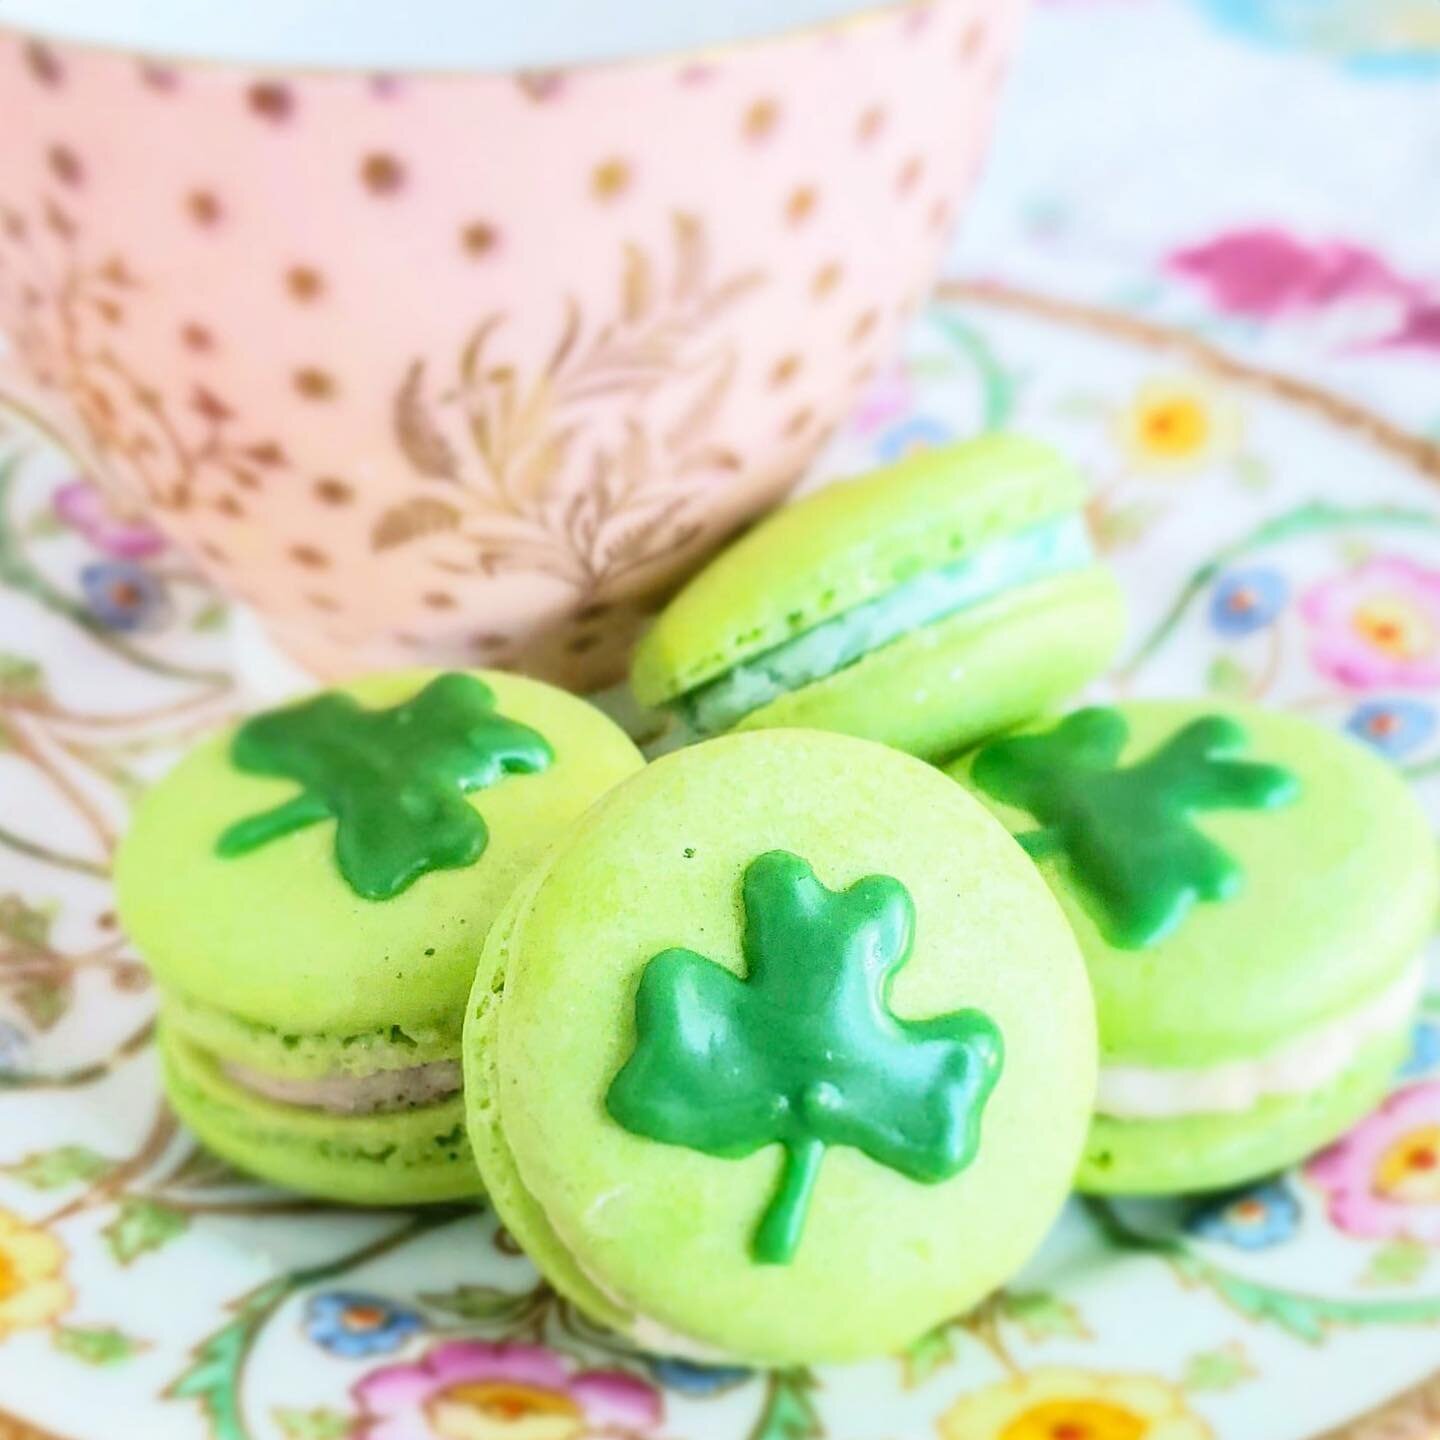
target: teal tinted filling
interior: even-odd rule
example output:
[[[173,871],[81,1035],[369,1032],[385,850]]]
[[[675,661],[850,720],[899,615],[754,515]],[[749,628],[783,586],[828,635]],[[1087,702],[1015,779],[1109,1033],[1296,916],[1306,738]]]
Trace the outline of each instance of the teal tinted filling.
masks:
[[[791,691],[828,677],[897,639],[991,599],[1001,592],[1089,566],[1094,557],[1082,518],[1074,512],[995,539],[968,556],[909,579],[883,595],[856,606],[738,665],[675,700],[673,708],[693,731],[703,735],[725,731],[753,711]]]

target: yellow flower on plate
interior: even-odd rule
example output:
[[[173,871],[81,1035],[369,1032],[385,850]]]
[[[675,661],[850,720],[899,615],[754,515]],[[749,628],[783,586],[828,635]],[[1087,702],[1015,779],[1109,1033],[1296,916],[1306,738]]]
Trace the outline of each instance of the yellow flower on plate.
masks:
[[[1039,1369],[965,1396],[939,1419],[938,1428],[943,1440],[1215,1440],[1209,1426],[1189,1410],[1180,1391],[1170,1384],[1145,1376],[1101,1374],[1056,1367]]]
[[[1197,378],[1155,379],[1143,382],[1127,406],[1115,416],[1116,441],[1134,470],[1157,473],[1173,473],[1195,470],[1232,457],[1238,447],[1242,429],[1239,411],[1234,402],[1212,385]]]
[[[70,1285],[61,1275],[67,1255],[59,1241],[42,1229],[29,1225],[11,1212],[0,1210],[0,1341],[13,1331],[44,1326],[68,1309],[73,1297]]]

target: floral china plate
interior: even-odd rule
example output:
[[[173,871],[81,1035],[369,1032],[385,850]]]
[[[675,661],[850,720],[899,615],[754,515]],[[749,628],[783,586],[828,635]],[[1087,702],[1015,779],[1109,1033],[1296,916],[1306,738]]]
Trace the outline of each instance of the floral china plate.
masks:
[[[548,1291],[493,1220],[465,1209],[347,1213],[255,1186],[196,1149],[162,1104],[151,1045],[152,992],[114,920],[106,872],[128,804],[186,740],[234,707],[226,608],[146,524],[116,512],[16,402],[0,414],[0,1282],[0,1437],[6,1440],[862,1440],[1267,1440],[1433,1434],[1440,1406],[1440,1038],[1440,994],[1428,1002],[1391,1099],[1342,1142],[1294,1171],[1201,1204],[1072,1204],[1041,1256],[1008,1289],[889,1360],[847,1369],[758,1374],[635,1354],[597,1331]],[[1094,481],[1091,525],[1131,594],[1132,640],[1101,693],[1241,695],[1303,712],[1378,749],[1440,807],[1440,524],[1434,500],[1440,448],[1307,381],[1237,361],[1162,323],[991,284],[952,285],[916,328],[905,364],[876,387],[821,469],[837,475],[959,433],[1011,425],[1053,438],[1081,461]]]

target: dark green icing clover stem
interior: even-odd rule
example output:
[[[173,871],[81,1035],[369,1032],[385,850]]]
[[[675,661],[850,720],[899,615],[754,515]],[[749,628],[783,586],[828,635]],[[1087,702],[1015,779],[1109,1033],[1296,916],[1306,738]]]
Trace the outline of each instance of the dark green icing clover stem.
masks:
[[[971,1162],[978,1147],[980,1117],[1002,1067],[1002,1036],[988,1017],[971,1009],[925,1020],[900,1020],[889,1009],[890,986],[912,950],[915,911],[908,891],[894,878],[874,874],[837,893],[824,886],[804,859],[776,850],[752,860],[743,876],[745,977],[687,949],[668,949],[648,960],[636,995],[636,1047],[610,1086],[605,1105],[616,1122],[636,1135],[726,1159],[743,1158],[772,1143],[786,1148],[782,1181],[754,1235],[751,1252],[760,1263],[787,1264],[796,1253],[826,1147],[845,1144],[915,1181],[935,1183],[951,1178]]]
[[[1125,768],[1117,764],[1129,734],[1126,718],[1117,710],[1096,707],[1077,711],[1046,733],[999,739],[980,750],[972,769],[973,781],[992,798],[1028,811],[1043,827],[1017,837],[1033,857],[1066,856],[1106,939],[1121,948],[1142,948],[1173,932],[1194,902],[1227,900],[1240,889],[1243,878],[1238,862],[1192,823],[1196,812],[1220,809],[1268,810],[1292,801],[1300,791],[1297,777],[1282,767],[1236,759],[1249,743],[1243,727],[1229,716],[1209,715],[1187,724],[1146,758]]]
[[[237,857],[302,827],[333,817],[336,821],[335,855],[342,877],[357,894],[372,901],[393,898],[430,870],[464,867],[478,860],[488,843],[488,827],[464,796],[497,783],[506,774],[543,772],[553,761],[553,749],[537,731],[496,713],[494,692],[476,676],[449,672],[434,679],[409,700],[388,708],[366,711],[349,695],[330,693],[249,719],[237,732],[230,751],[233,764],[244,772],[294,780],[302,793],[270,810],[238,821],[221,834],[216,849],[224,857]]]

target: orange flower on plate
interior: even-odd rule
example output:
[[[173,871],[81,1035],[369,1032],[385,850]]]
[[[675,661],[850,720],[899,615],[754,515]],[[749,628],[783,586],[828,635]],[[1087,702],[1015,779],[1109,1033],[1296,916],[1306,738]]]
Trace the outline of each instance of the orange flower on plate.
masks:
[[[1190,472],[1232,458],[1238,449],[1242,428],[1239,412],[1233,401],[1207,382],[1195,378],[1155,379],[1144,381],[1128,405],[1115,416],[1115,438],[1133,469],[1158,474]]]
[[[966,1395],[939,1419],[938,1428],[943,1440],[1214,1440],[1210,1427],[1189,1410],[1180,1391],[1166,1382],[1146,1376],[1102,1374],[1049,1366]]]
[[[11,1212],[0,1210],[0,1341],[14,1331],[45,1326],[62,1314],[71,1304],[73,1293],[62,1273],[67,1257],[63,1245],[45,1230],[27,1224]]]

